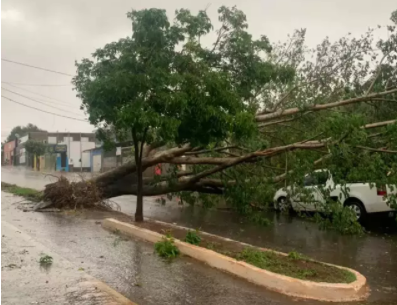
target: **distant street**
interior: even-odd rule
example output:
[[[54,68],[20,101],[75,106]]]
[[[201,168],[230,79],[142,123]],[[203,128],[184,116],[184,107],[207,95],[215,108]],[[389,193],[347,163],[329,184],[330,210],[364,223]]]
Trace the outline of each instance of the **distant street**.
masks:
[[[159,259],[153,252],[153,244],[121,238],[101,228],[100,223],[103,218],[115,216],[110,213],[87,212],[83,214],[47,213],[23,212],[19,204],[12,204],[21,200],[2,191],[2,220],[24,232],[36,242],[44,245],[49,249],[70,261],[76,270],[82,268],[89,274],[108,284],[131,300],[139,304],[305,304],[325,304],[311,301],[298,301],[264,289],[204,265],[184,256],[170,264]],[[284,251],[295,250],[323,261],[342,265],[357,269],[367,277],[372,291],[368,301],[360,304],[387,305],[396,305],[397,295],[395,284],[395,275],[397,271],[397,237],[392,228],[381,228],[378,232],[362,237],[343,236],[330,232],[319,231],[313,223],[303,221],[296,217],[286,217],[271,213],[267,216],[274,222],[270,227],[260,227],[244,223],[234,214],[226,211],[205,211],[197,207],[182,206],[172,202],[162,206],[150,197],[145,202],[145,216],[172,222],[233,238],[253,244]],[[45,177],[39,173],[22,170],[3,168],[1,181],[41,189],[54,177]],[[135,206],[135,196],[125,196],[115,199],[124,213],[132,214]],[[381,233],[382,229],[392,235]]]

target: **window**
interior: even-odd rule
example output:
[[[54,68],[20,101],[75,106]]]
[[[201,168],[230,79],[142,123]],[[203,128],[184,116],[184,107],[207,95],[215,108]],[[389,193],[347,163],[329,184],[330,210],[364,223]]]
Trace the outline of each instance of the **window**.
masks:
[[[321,185],[325,185],[327,180],[328,180],[328,172],[324,171],[319,171],[321,172],[315,172],[311,174],[306,176],[304,179],[304,186],[310,186]]]

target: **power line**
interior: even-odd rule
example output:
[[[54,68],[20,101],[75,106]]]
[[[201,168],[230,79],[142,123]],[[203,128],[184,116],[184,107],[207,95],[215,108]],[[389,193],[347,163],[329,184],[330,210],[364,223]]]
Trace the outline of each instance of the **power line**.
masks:
[[[14,61],[2,58],[1,60],[6,62],[13,63],[15,64],[24,66],[37,69],[42,70],[49,72],[50,72],[63,75],[74,77],[75,76],[67,73],[52,70],[35,66]]]
[[[84,120],[76,118],[65,116],[50,112],[40,109],[33,107],[30,106],[16,101],[9,98],[3,95],[0,96],[10,101],[21,105],[38,111],[53,115],[61,117],[70,119],[85,122],[89,122],[86,120]]]
[[[32,101],[38,103],[42,104],[55,109],[68,112],[73,114],[80,115],[82,114],[74,112],[73,112],[66,110],[55,107],[51,105],[49,105],[47,104],[52,102],[43,101],[39,101],[30,97],[19,93],[8,89],[3,87],[0,88],[4,90],[20,96],[27,99]],[[66,107],[71,107],[70,106],[70,105],[66,105]],[[65,106],[59,104],[59,106],[61,106],[65,107]]]
[[[12,93],[22,97],[33,101],[47,106],[58,110],[68,112],[75,115],[81,115],[81,114],[73,112],[55,107],[51,105],[48,105],[49,102],[39,101],[24,95],[11,90],[7,89],[3,87],[0,88],[3,90],[8,91]]]
[[[19,86],[28,86],[45,87],[61,87],[72,86],[72,84],[30,84],[24,83],[6,82],[2,81],[2,83],[6,83],[11,85],[11,84]]]
[[[56,101],[65,105],[70,106],[70,103],[62,100],[56,99],[52,97],[41,94],[34,91],[23,88],[21,88],[17,86],[13,85],[10,83],[2,81],[3,84],[6,84],[10,86],[19,90],[21,90],[38,95],[43,97],[49,99]]]

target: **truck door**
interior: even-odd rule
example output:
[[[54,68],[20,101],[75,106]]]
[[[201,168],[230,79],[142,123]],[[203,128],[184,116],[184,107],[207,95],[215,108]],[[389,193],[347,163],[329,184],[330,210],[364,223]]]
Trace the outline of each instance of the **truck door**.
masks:
[[[325,187],[329,174],[327,171],[317,171],[312,173],[305,176],[304,181],[304,187],[305,191],[299,196],[299,200],[296,204],[297,206],[297,210],[314,211],[318,211],[322,209],[323,204],[325,204],[325,200],[322,192],[322,188]]]

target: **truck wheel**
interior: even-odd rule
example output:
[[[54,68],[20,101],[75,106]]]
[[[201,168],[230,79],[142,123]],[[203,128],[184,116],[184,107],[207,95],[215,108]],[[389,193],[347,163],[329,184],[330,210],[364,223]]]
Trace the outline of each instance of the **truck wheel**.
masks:
[[[348,202],[344,205],[346,206],[352,210],[356,216],[357,221],[361,222],[362,221],[365,219],[367,213],[363,205],[360,201],[356,200],[353,200]]]
[[[279,197],[276,204],[276,210],[279,211],[283,212],[286,211],[290,211],[292,208],[290,201],[285,197]]]

